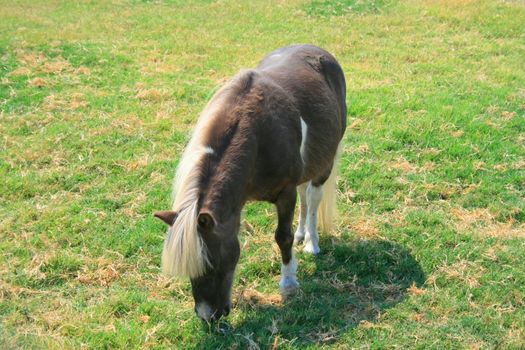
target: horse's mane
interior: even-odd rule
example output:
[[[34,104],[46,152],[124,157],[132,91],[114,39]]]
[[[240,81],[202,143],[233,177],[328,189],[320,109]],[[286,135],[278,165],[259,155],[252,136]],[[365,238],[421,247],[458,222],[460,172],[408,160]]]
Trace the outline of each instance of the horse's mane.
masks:
[[[175,179],[173,185],[173,201],[172,210],[176,212],[177,216],[173,224],[169,229],[165,242],[162,257],[162,271],[168,275],[194,278],[203,275],[209,262],[207,256],[207,251],[204,243],[197,231],[197,223],[200,179],[202,175],[202,164],[203,158],[209,150],[203,143],[202,139],[210,120],[213,116],[207,107],[200,117],[191,139],[184,152],[177,168]]]
[[[195,278],[203,275],[210,264],[205,243],[197,230],[197,219],[199,212],[199,187],[203,173],[203,159],[206,155],[215,152],[208,145],[205,137],[213,127],[215,117],[219,115],[228,97],[236,95],[240,92],[250,91],[253,79],[254,71],[243,71],[235,77],[218,91],[210,101],[201,114],[189,143],[186,148],[177,169],[173,187],[173,204],[172,208],[177,214],[175,221],[170,227],[166,238],[162,255],[162,271],[168,275]]]

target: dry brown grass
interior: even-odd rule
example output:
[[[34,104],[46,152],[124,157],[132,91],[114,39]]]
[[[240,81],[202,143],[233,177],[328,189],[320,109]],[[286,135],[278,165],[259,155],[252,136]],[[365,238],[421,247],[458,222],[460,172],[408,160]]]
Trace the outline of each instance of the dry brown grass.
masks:
[[[46,56],[42,53],[30,52],[26,52],[23,50],[17,50],[17,56],[19,61],[21,65],[26,65],[32,67],[36,67],[41,64],[47,61],[47,60]]]
[[[493,169],[499,172],[502,172],[507,170],[507,164],[497,164],[493,166]]]
[[[369,218],[359,218],[348,225],[351,232],[355,232],[359,237],[368,238],[376,237],[380,237],[379,232],[380,232],[376,222]]]
[[[122,274],[133,267],[126,265],[123,256],[116,254],[112,254],[111,258],[107,257],[102,257],[92,258],[86,257],[81,270],[77,274],[76,279],[79,283],[106,287],[121,278]]]
[[[359,146],[356,149],[358,153],[368,153],[370,149],[368,145],[369,144],[363,144]]]
[[[348,127],[349,129],[358,130],[360,129],[364,121],[361,119],[357,118],[352,121],[352,122]]]
[[[89,75],[91,74],[91,70],[87,67],[83,66],[79,66],[75,71],[75,73],[85,75]]]
[[[501,118],[505,121],[509,121],[516,117],[517,115],[517,113],[513,111],[514,112],[504,111],[501,114]]]
[[[523,160],[519,160],[516,162],[512,163],[511,167],[516,170],[523,169],[525,169],[525,159],[521,159]]]
[[[150,183],[153,184],[163,183],[166,181],[166,177],[164,174],[157,172],[152,172],[150,175],[149,180],[150,178]]]
[[[73,93],[70,100],[69,107],[71,109],[76,109],[88,106],[88,102],[87,102],[84,93],[80,93],[76,92],[78,93]]]
[[[494,217],[488,209],[484,208],[478,208],[470,211],[466,209],[462,208],[451,208],[450,211],[455,218],[457,219],[456,226],[458,230],[465,230],[470,229],[473,225],[481,223],[488,223],[493,221]]]
[[[485,120],[484,123],[489,126],[495,129],[499,129],[501,128],[499,124],[491,120]]]
[[[16,69],[8,74],[8,76],[27,76],[31,75],[32,71],[29,68],[25,67],[20,67]]]
[[[432,171],[436,168],[436,164],[435,163],[430,161],[426,161],[420,168],[419,170],[423,172]]]
[[[485,208],[480,208],[469,210],[462,208],[451,208],[450,211],[455,220],[456,230],[464,232],[474,232],[482,236],[486,236],[502,238],[521,237],[525,237],[525,224],[518,224],[512,219],[510,219],[506,222],[500,222],[496,220],[496,216],[487,209]]]
[[[142,155],[137,158],[123,163],[122,166],[128,171],[134,171],[138,169],[143,168],[149,165],[153,160],[149,153],[147,153]]]
[[[236,304],[239,306],[247,306],[251,308],[258,306],[282,305],[283,300],[281,294],[272,294],[262,293],[252,288],[247,289],[243,289],[237,297]]]
[[[71,68],[71,64],[66,60],[60,57],[52,61],[49,61],[45,62],[41,68],[41,71],[45,73],[52,74],[59,74],[62,72]]]
[[[464,135],[464,131],[462,130],[454,130],[456,131],[451,131],[450,134],[452,136],[458,138]]]
[[[418,152],[422,155],[437,155],[441,153],[443,151],[438,149],[430,147],[431,148],[425,148],[420,150],[422,151]]]
[[[485,235],[493,237],[500,237],[504,238],[515,237],[525,237],[525,224],[518,225],[512,220],[507,221],[509,222],[503,223],[499,222],[495,222],[484,230],[481,232]]]
[[[376,329],[393,330],[393,329],[390,325],[378,323],[374,323],[367,320],[362,320],[361,322],[360,320],[359,327],[366,329]]]
[[[137,99],[145,101],[155,102],[160,101],[166,98],[169,94],[167,90],[163,90],[154,88],[149,88],[151,89],[145,89],[139,90],[135,96]]]
[[[58,99],[56,95],[50,95],[44,98],[44,100],[43,105],[46,110],[51,111],[59,109],[65,106],[66,102],[62,100]]]
[[[36,77],[28,81],[28,85],[34,87],[43,87],[51,85],[49,81],[41,77]]]
[[[116,280],[120,277],[120,272],[116,268],[116,267],[112,265],[108,265],[100,268],[95,271],[91,271],[81,272],[77,275],[77,279],[80,283],[85,284],[92,284],[104,286],[108,286],[111,283]]]
[[[482,161],[478,161],[473,164],[474,165],[474,169],[479,171],[482,170],[486,170],[486,163]]]
[[[406,220],[407,208],[402,208],[404,209],[396,209],[385,215],[383,217],[384,222],[395,227],[402,227],[406,225]]]
[[[472,343],[468,345],[469,349],[470,350],[478,350],[482,349],[482,347],[486,344],[482,342],[474,342],[476,343]]]
[[[471,288],[475,288],[480,286],[479,279],[485,274],[485,269],[477,262],[476,262],[463,259],[449,265],[445,264],[438,268],[439,269],[435,272],[444,276],[448,279],[454,280],[458,280],[464,283]]]
[[[413,282],[411,286],[408,288],[407,289],[408,294],[412,296],[417,296],[426,294],[426,290],[422,289],[417,287],[415,282]]]
[[[139,214],[138,212],[143,204],[146,200],[147,198],[146,193],[142,192],[137,192],[132,194],[132,198],[126,205],[122,210],[122,211],[128,218],[132,218],[137,219],[144,216],[143,214]]]
[[[405,159],[401,157],[396,160],[390,163],[389,164],[389,168],[399,170],[405,173],[412,173],[416,171],[417,171],[417,167],[413,165]]]

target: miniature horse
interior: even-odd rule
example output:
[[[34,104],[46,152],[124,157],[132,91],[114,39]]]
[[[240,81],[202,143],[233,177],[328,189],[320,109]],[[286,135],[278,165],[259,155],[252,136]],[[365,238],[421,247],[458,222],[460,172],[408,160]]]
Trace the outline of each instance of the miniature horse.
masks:
[[[280,290],[284,296],[293,294],[299,287],[296,277],[297,263],[293,255],[292,244],[304,241],[304,252],[319,254],[319,238],[317,228],[317,216],[318,208],[323,231],[329,226],[331,213],[335,211],[335,162],[337,150],[346,127],[345,80],[342,69],[333,56],[320,48],[308,45],[297,45],[278,49],[263,59],[256,69],[242,71],[217,92],[206,106],[199,119],[192,137],[181,158],[174,183],[174,201],[172,210],[158,212],[154,214],[169,225],[162,256],[162,271],[168,275],[190,277],[195,304],[195,311],[201,319],[209,322],[229,314],[231,303],[231,288],[240,253],[238,235],[242,208],[248,200],[268,201],[277,205],[278,221],[275,237],[282,256]],[[298,189],[301,201],[299,225],[294,237],[291,230]]]

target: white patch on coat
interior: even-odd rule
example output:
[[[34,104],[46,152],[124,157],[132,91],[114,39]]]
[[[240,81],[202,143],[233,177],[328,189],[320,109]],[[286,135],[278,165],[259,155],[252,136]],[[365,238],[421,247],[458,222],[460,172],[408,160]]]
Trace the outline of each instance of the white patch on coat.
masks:
[[[301,157],[303,160],[304,163],[305,157],[305,148],[307,133],[307,125],[304,121],[302,117],[300,118],[301,124],[301,128],[302,138],[300,147],[300,151]]]

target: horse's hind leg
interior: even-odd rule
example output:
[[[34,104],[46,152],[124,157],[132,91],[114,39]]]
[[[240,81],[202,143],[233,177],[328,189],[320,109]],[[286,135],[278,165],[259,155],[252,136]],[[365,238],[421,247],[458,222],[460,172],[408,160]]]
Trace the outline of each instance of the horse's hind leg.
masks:
[[[299,221],[297,229],[294,236],[294,244],[299,244],[304,240],[306,231],[305,230],[306,221],[307,215],[307,201],[306,192],[309,182],[305,182],[297,187],[298,192],[300,197],[300,210]]]
[[[293,254],[292,246],[293,242],[292,227],[295,206],[297,194],[295,186],[290,186],[281,192],[276,202],[278,214],[278,225],[275,234],[276,241],[280,249],[282,258],[281,275],[281,279],[279,284],[281,293],[285,297],[293,294],[298,290],[299,286],[296,277],[297,263]]]
[[[304,251],[314,254],[318,254],[320,252],[319,243],[319,235],[317,229],[317,223],[318,219],[317,215],[319,206],[322,198],[323,192],[323,185],[315,186],[311,181],[306,190],[307,213],[306,218],[306,230]]]

